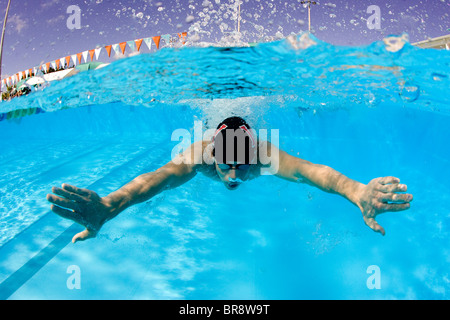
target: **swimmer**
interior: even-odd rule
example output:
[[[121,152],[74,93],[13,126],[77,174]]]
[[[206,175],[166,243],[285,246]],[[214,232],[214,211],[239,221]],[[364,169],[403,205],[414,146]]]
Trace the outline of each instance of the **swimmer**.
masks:
[[[309,184],[326,192],[340,195],[358,207],[362,213],[364,223],[374,231],[385,236],[385,229],[375,221],[378,214],[390,211],[400,211],[408,209],[413,198],[412,194],[406,194],[407,186],[395,177],[389,176],[373,179],[366,185],[351,179],[327,166],[313,163],[288,154],[267,141],[258,141],[247,122],[239,117],[230,117],[221,122],[211,140],[197,141],[172,160],[157,170],[140,175],[124,186],[104,197],[100,197],[96,192],[67,184],[52,188],[53,194],[47,194],[47,200],[52,203],[51,210],[62,217],[83,225],[87,229],[73,236],[72,242],[84,240],[95,237],[103,225],[131,206],[147,201],[162,191],[175,188],[194,178],[197,173],[201,173],[224,184],[228,190],[236,190],[243,182],[260,177],[264,169],[270,169],[266,161],[262,161],[259,149],[264,148],[277,169],[272,175],[289,181]],[[241,149],[239,141],[243,142]],[[202,152],[195,152],[196,148]]]

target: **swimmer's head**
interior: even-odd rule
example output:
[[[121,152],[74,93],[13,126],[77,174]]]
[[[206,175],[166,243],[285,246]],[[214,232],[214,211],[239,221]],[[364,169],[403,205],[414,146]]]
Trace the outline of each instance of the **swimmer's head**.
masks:
[[[257,143],[256,136],[244,119],[237,117],[230,117],[221,122],[218,126],[212,140],[214,147],[213,152],[213,156],[215,160],[215,166],[218,176],[229,190],[234,190],[249,177],[250,167],[257,162]]]

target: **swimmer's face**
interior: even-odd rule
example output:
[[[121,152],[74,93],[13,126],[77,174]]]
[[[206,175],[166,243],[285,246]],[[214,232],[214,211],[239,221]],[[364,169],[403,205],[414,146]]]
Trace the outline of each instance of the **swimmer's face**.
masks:
[[[226,188],[230,190],[234,190],[238,188],[240,184],[244,182],[248,178],[250,169],[250,164],[242,164],[235,162],[231,162],[229,163],[223,163],[219,164],[215,163],[216,170],[219,177],[226,187]]]

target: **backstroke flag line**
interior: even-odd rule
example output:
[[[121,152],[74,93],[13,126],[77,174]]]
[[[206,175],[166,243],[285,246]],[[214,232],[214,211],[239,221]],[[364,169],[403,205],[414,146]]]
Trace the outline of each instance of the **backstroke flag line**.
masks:
[[[64,57],[43,64],[20,72],[1,80],[0,85],[2,86],[11,86],[22,80],[34,76],[40,70],[45,73],[50,72],[50,67],[54,70],[60,69],[65,69],[76,66],[82,63],[82,57],[85,64],[88,62],[90,57],[90,61],[98,60],[103,47],[110,58],[113,51],[117,55],[124,55],[127,48],[131,49],[131,52],[139,52],[143,41],[151,52],[152,48],[152,42],[154,43],[157,49],[159,49],[161,44],[160,39],[164,40],[166,46],[167,46],[174,42],[173,37],[169,34],[164,34],[166,35],[142,38],[100,47]],[[184,45],[186,41],[187,32],[179,33],[178,34],[179,41]]]

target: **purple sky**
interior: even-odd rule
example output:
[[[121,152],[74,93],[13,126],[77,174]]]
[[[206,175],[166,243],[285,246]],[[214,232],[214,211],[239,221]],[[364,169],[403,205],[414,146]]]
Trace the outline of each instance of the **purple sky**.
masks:
[[[49,0],[45,1],[29,0],[12,0],[3,52],[2,78],[47,62],[97,47],[140,38],[166,34],[176,35],[177,33],[200,28],[199,41],[218,41],[222,36],[224,31],[233,31],[237,25],[233,17],[235,0],[148,0],[144,1],[132,0]],[[313,32],[320,39],[329,43],[339,45],[364,45],[381,39],[387,35],[408,32],[411,43],[429,38],[450,34],[450,0],[324,0],[313,6],[311,16]],[[241,0],[241,28],[245,41],[254,41],[285,36],[309,29],[307,10],[296,0]],[[366,20],[371,14],[366,12],[369,5],[376,5],[380,7],[381,19],[381,30],[370,30],[367,26]],[[65,12],[70,5],[77,5],[81,10],[81,29],[69,30],[66,24],[70,15]],[[3,23],[7,0],[0,0],[0,22]],[[104,49],[98,60],[111,62]],[[142,52],[149,52],[143,43]]]

